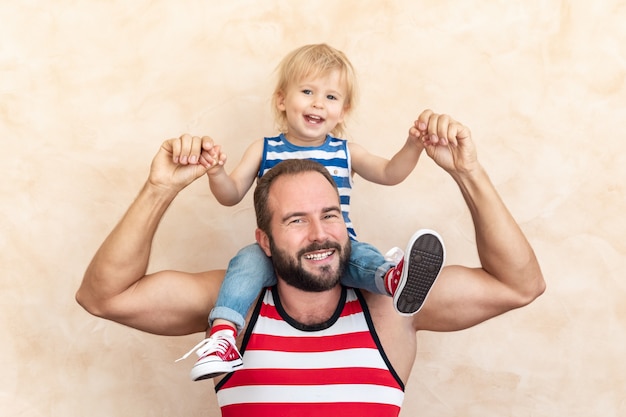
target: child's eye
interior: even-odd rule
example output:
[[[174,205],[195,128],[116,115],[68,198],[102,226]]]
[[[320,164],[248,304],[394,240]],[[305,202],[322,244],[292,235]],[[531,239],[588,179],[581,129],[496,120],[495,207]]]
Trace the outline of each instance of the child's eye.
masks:
[[[327,95],[327,99],[332,100],[337,100],[337,97],[333,95]]]
[[[307,95],[311,95],[312,93],[312,91],[308,89],[304,89],[303,91],[302,89],[302,93]]]

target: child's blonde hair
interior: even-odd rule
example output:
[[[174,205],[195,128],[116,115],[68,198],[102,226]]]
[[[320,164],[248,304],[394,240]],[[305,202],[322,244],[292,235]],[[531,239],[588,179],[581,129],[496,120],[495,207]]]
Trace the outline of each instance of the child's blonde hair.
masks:
[[[300,81],[306,77],[315,77],[326,74],[333,70],[340,70],[341,79],[346,85],[346,95],[344,103],[344,111],[347,116],[355,105],[357,94],[356,76],[352,65],[344,53],[326,44],[314,44],[303,46],[291,52],[282,60],[277,68],[277,83],[272,96],[272,107],[275,114],[275,121],[280,131],[285,132],[287,128],[287,120],[285,112],[278,110],[277,105],[278,96],[286,93],[289,86]],[[340,122],[330,134],[339,137],[345,133],[345,122]]]

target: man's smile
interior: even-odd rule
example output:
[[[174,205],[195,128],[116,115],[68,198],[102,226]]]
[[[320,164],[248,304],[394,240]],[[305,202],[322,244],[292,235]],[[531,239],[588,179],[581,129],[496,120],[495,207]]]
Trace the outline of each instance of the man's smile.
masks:
[[[329,257],[334,254],[335,250],[334,249],[331,249],[327,250],[318,252],[305,254],[304,257],[305,259],[310,260],[318,261],[323,260]]]

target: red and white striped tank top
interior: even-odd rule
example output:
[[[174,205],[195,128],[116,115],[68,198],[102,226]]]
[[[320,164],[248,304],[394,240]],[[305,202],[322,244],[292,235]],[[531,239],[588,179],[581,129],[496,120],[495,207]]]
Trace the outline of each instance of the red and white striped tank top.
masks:
[[[242,344],[244,367],[228,375],[216,385],[217,398],[224,417],[247,416],[263,417],[292,416],[302,417],[317,416],[374,416],[379,417],[398,416],[404,396],[404,385],[390,364],[382,348],[372,323],[366,303],[358,290],[343,288],[341,300],[335,313],[328,322],[312,327],[302,325],[288,316],[283,309],[275,287],[266,290],[263,297],[256,306]]]

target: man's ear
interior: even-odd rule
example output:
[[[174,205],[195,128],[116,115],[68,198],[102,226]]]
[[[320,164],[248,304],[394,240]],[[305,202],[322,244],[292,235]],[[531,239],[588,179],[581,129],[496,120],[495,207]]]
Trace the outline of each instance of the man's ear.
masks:
[[[255,237],[257,242],[263,251],[265,252],[266,256],[271,257],[271,253],[269,241],[269,238],[265,232],[260,229],[257,228],[255,231]]]

